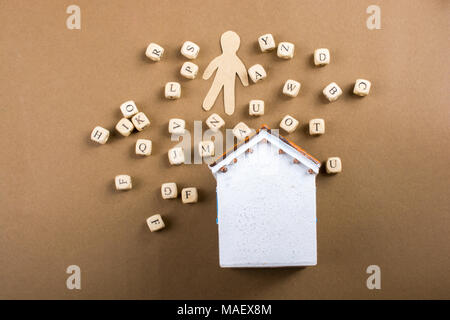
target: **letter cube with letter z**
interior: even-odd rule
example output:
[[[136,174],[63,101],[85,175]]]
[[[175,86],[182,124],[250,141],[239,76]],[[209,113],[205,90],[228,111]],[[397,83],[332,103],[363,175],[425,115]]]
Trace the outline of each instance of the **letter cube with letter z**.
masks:
[[[206,123],[209,128],[210,129],[214,132],[217,132],[225,123],[225,122],[218,114],[214,113],[207,118]]]

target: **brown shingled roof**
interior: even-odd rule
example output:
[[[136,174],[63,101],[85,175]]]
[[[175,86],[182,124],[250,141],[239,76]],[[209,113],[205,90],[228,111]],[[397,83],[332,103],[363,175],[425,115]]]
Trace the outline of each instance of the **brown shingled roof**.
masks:
[[[235,144],[233,148],[224,153],[208,166],[213,167],[244,144],[248,142],[254,137],[258,135],[262,130],[266,130],[269,133],[271,133],[271,129],[265,124],[263,124],[260,129],[257,129],[255,134],[252,135],[247,137],[241,142]],[[288,139],[280,135],[276,136],[283,142],[296,150],[312,161],[319,165],[320,165],[320,161],[315,158],[300,147]]]

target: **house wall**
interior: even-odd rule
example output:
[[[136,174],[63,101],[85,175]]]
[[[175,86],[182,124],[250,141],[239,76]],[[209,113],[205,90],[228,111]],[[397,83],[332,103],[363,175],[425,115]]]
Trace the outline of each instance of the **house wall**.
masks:
[[[316,210],[315,187],[315,174],[308,173],[308,168],[301,164],[293,164],[293,158],[286,154],[278,154],[278,147],[274,147],[269,143],[260,142],[253,149],[253,153],[246,153],[238,157],[237,162],[229,165],[226,173],[216,173],[217,188],[220,263],[222,267],[235,267],[316,265]]]

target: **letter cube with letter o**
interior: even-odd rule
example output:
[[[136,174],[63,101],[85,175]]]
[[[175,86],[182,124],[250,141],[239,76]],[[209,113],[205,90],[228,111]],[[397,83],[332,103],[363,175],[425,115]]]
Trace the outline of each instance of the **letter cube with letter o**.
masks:
[[[290,133],[292,132],[298,127],[299,123],[296,119],[289,115],[286,115],[282,120],[280,123],[280,127],[286,131],[286,132]]]
[[[120,109],[124,117],[128,119],[129,118],[130,118],[139,112],[135,102],[130,100],[124,103],[120,106]]]

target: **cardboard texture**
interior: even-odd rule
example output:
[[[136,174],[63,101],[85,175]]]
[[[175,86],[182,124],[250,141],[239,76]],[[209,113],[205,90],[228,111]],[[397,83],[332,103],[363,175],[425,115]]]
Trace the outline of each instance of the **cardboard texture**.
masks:
[[[1,1],[0,72],[1,119],[0,160],[0,298],[125,298],[129,299],[184,298],[254,298],[271,299],[340,298],[450,298],[449,222],[449,151],[448,100],[449,50],[448,1],[376,1],[381,9],[381,30],[369,30],[366,26],[368,2],[364,1],[179,1],[36,1]],[[169,118],[184,118],[188,131],[193,129],[193,120],[204,120],[213,112],[220,114],[229,129],[241,121],[256,129],[264,123],[276,129],[286,113],[301,121],[298,129],[287,137],[324,162],[329,156],[340,156],[345,170],[334,177],[321,172],[317,177],[317,267],[246,270],[219,268],[215,181],[206,165],[169,166],[167,150],[175,145],[167,132]],[[264,81],[244,87],[236,82],[236,102],[234,115],[226,116],[220,96],[211,112],[204,112],[201,104],[213,81],[184,79],[178,72],[186,59],[180,53],[181,44],[190,39],[202,48],[196,60],[200,75],[219,52],[219,36],[229,29],[240,35],[239,57],[247,67],[261,63],[269,74]],[[144,131],[123,137],[113,129],[121,117],[120,104],[131,99],[152,122]],[[282,41],[295,43],[295,56],[291,61],[278,58],[275,51],[261,54],[257,37],[271,32],[277,44]],[[196,185],[200,202],[183,206],[180,198],[168,201],[161,198],[161,183],[176,182],[179,189]],[[81,269],[81,290],[66,289],[66,267],[77,264]],[[76,3],[81,9],[81,30],[68,30],[66,7]],[[367,269],[371,264],[381,267],[381,290],[366,289]],[[337,101],[328,104],[321,90],[334,81],[345,91]],[[318,137],[308,136],[308,121],[319,117],[326,121],[326,134]],[[328,48],[332,57],[329,66],[314,67],[313,53],[316,48]],[[295,100],[284,96],[281,89],[288,78],[301,82],[302,88]],[[166,50],[160,62],[153,62],[144,55],[149,42],[159,43]],[[131,175],[134,189],[124,192],[115,191],[114,176],[123,173]],[[165,82],[181,82],[182,99],[169,101],[164,96]],[[105,146],[89,140],[94,126],[102,126],[112,133]],[[151,157],[135,156],[135,143],[139,138],[153,141]],[[352,95],[355,80],[367,79],[373,83],[368,97]],[[249,116],[248,104],[251,99],[265,100],[265,115],[258,117]],[[148,229],[146,218],[160,213],[166,228],[152,234]]]

